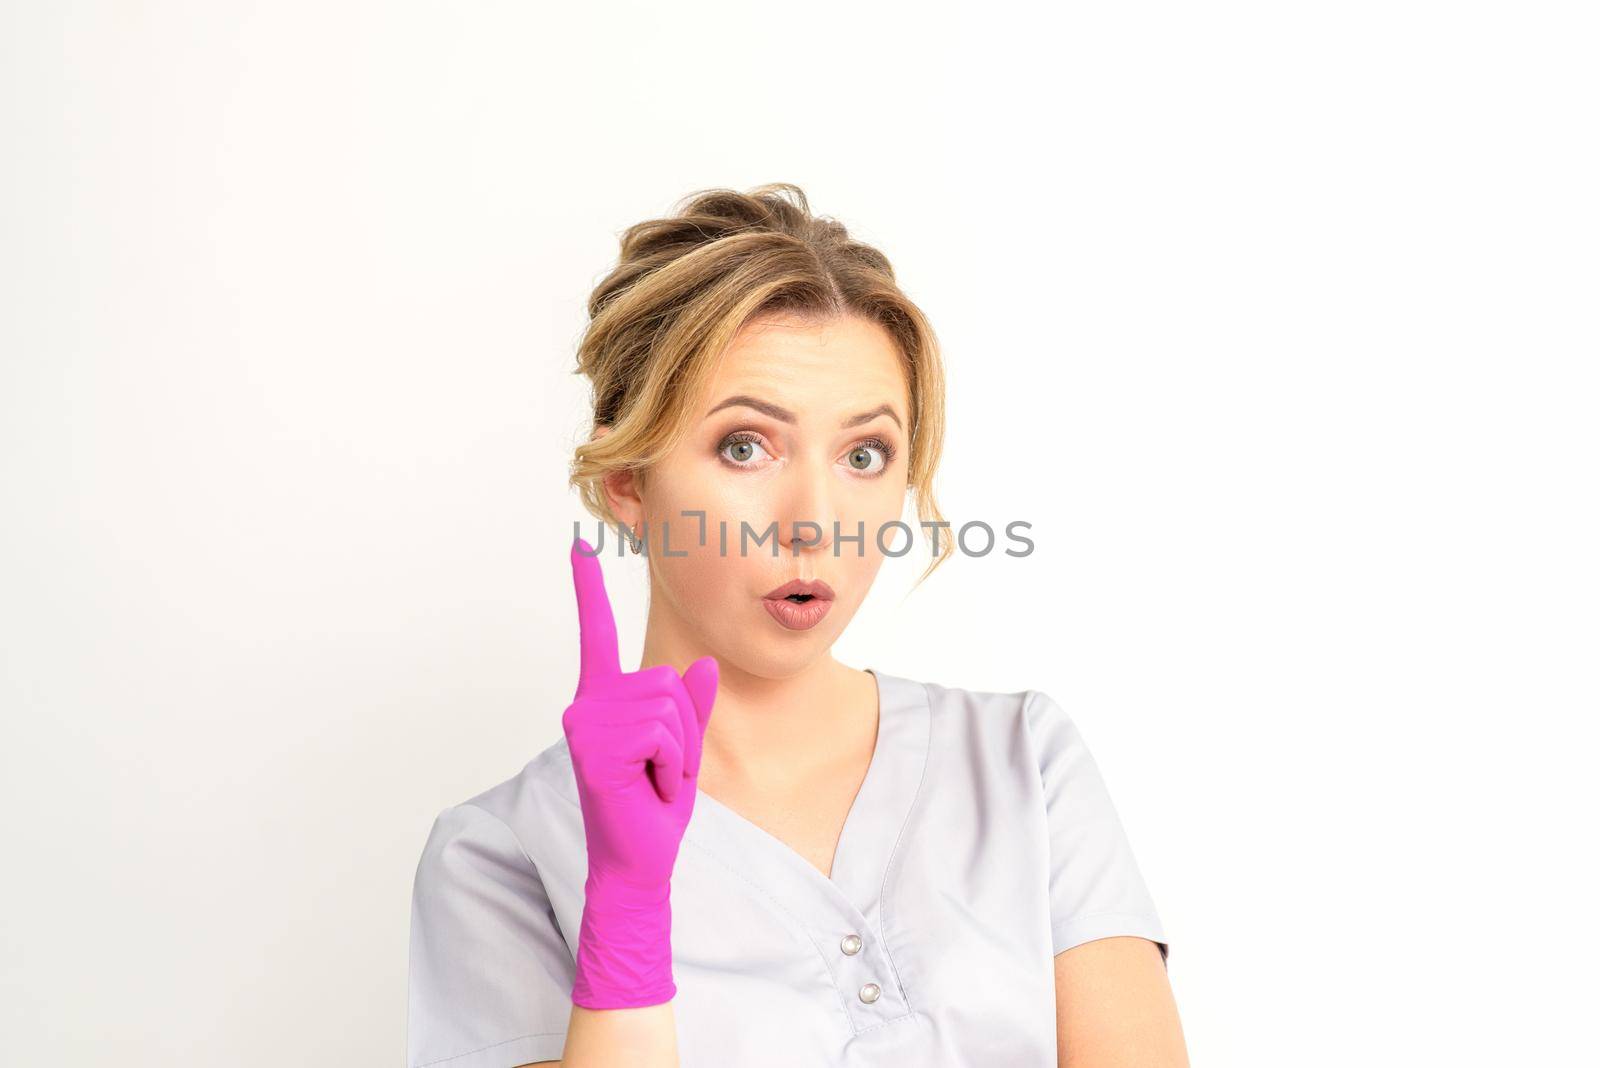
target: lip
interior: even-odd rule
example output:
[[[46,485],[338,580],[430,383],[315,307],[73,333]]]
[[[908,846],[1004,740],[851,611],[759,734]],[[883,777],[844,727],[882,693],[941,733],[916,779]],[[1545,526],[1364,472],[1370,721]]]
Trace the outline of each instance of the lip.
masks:
[[[799,594],[809,595],[818,600],[833,600],[835,596],[834,591],[826,582],[819,580],[804,580],[796,579],[785,583],[763,595],[768,600],[781,600],[792,595]]]
[[[819,580],[792,580],[771,591],[763,598],[763,605],[772,617],[781,625],[790,630],[807,630],[817,625],[829,611],[834,598],[834,592],[826,583]],[[811,595],[809,600],[802,603],[786,599],[795,594]]]

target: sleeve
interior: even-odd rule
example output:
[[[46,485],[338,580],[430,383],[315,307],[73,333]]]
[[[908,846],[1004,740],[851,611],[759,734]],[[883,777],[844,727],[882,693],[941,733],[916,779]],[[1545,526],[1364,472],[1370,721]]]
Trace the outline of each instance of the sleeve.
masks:
[[[1049,894],[1054,954],[1098,938],[1122,935],[1140,936],[1157,943],[1164,966],[1169,952],[1165,932],[1101,773],[1076,724],[1049,695],[1041,691],[1028,691],[1023,713],[1035,747],[1046,802],[1050,852]]]
[[[575,966],[538,874],[513,832],[502,820],[478,806],[465,802],[442,811],[434,822],[416,870],[412,902],[408,969],[407,1068],[509,1068],[562,1057],[571,1009]]]

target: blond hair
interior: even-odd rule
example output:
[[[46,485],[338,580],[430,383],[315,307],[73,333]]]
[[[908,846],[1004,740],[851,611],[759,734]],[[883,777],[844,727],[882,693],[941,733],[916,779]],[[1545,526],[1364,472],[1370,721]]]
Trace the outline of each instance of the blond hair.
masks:
[[[681,199],[672,215],[640,222],[623,231],[618,263],[593,290],[588,301],[589,324],[578,347],[576,371],[592,380],[593,427],[609,426],[605,436],[576,445],[570,477],[588,511],[607,525],[620,526],[602,486],[606,477],[630,469],[643,482],[652,463],[670,453],[692,426],[689,398],[698,396],[717,361],[743,325],[760,316],[778,314],[819,322],[853,314],[879,324],[894,338],[902,357],[911,399],[908,485],[923,523],[943,522],[931,486],[943,448],[945,376],[935,334],[925,316],[897,285],[891,263],[879,250],[852,238],[840,222],[811,212],[805,193],[793,183],[764,183],[744,193],[724,188],[704,189]],[[952,553],[953,538],[941,535],[937,556],[917,581],[921,582]]]

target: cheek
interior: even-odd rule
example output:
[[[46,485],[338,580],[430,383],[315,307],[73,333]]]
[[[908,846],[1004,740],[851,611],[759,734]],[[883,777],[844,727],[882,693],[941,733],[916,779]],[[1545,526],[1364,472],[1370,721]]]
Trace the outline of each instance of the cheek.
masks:
[[[650,567],[674,603],[685,615],[706,617],[731,603],[740,585],[735,543],[731,542],[728,557],[719,551],[718,513],[706,501],[693,505],[684,505],[685,510],[703,509],[706,513],[703,527],[699,516],[683,516],[676,512],[665,518],[670,529],[667,542],[652,541]],[[705,544],[699,544],[703,529]],[[660,530],[652,528],[653,537]]]
[[[914,510],[908,515],[905,506],[906,500],[904,491],[890,488],[881,494],[875,494],[872,500],[864,502],[859,518],[864,525],[865,537],[862,552],[866,559],[859,562],[875,568],[885,559],[881,545],[892,551],[902,550],[908,537],[914,537],[919,533],[918,520]],[[851,532],[855,529],[852,519]],[[898,520],[903,526],[894,525]]]
[[[720,598],[733,580],[726,559],[719,555],[715,527],[707,528],[705,546],[698,544],[697,536],[698,520],[692,520],[682,526],[683,537],[679,540],[676,527],[670,556],[657,555],[652,561],[668,579],[683,601],[703,602]]]
[[[648,497],[649,508],[657,525],[663,521],[671,525],[674,547],[695,545],[702,527],[700,515],[684,513],[703,513],[707,542],[714,542],[717,521],[748,514],[751,504],[760,500],[749,480],[724,477],[716,461],[696,461],[693,457],[679,456],[667,465]]]
[[[879,525],[869,520],[865,527],[865,535],[861,546],[849,541],[840,543],[838,558],[829,562],[839,576],[856,595],[853,602],[858,605],[865,597],[885,559],[877,544]],[[903,542],[903,535],[893,527],[883,533],[883,542],[893,550]],[[892,520],[893,516],[883,522]]]

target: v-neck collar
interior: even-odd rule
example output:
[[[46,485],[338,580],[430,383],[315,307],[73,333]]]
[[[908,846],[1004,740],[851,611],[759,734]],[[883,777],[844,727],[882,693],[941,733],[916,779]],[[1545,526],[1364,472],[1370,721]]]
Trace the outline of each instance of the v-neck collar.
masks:
[[[843,824],[829,877],[781,840],[698,788],[695,808],[683,838],[757,886],[816,933],[861,933],[878,928],[880,904],[893,862],[895,849],[918,795],[928,760],[930,713],[925,686],[917,682],[868,668],[877,683],[879,711],[877,735],[869,767]]]

